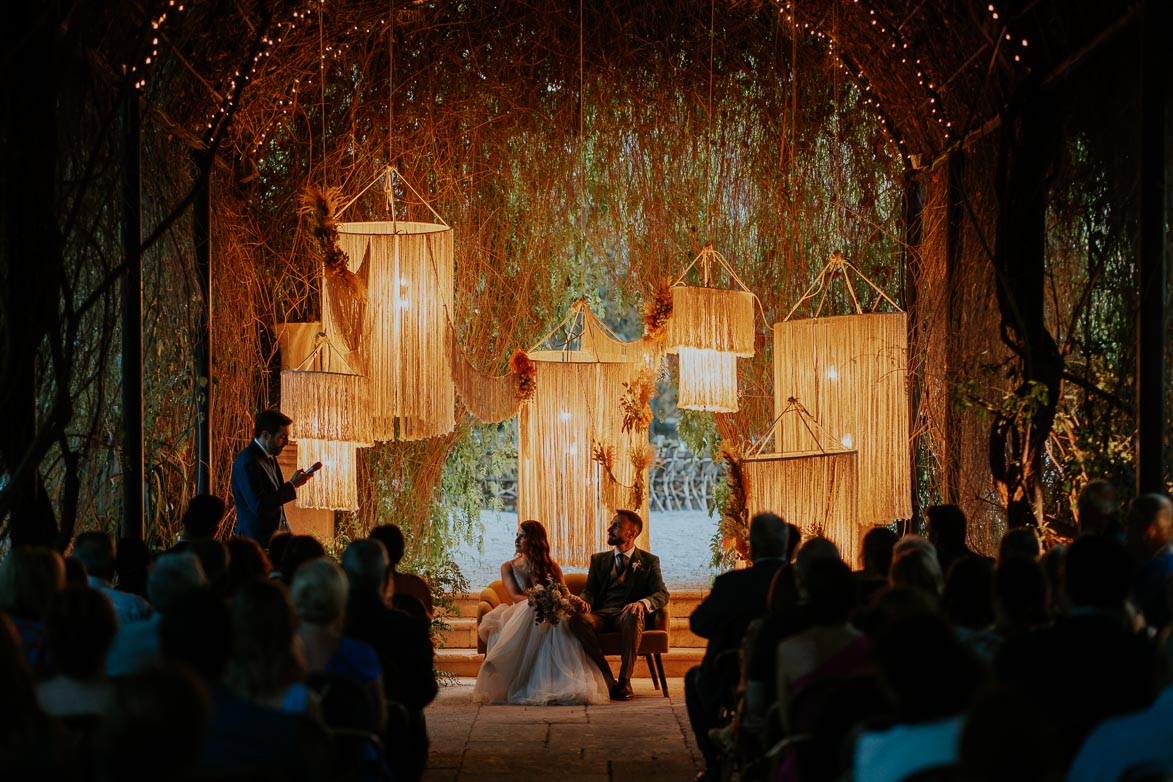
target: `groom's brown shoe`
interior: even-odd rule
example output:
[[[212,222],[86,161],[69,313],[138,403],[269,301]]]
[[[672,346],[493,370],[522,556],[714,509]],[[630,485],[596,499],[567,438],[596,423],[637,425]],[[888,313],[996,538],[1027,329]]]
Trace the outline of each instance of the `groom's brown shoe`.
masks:
[[[634,699],[634,693],[629,680],[620,680],[617,684],[612,687],[610,691],[610,699],[614,701],[628,701]]]

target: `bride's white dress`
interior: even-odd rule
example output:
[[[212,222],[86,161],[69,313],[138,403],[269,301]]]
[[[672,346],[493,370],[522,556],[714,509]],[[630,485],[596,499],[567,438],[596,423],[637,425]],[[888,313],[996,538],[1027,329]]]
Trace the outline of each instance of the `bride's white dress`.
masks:
[[[602,673],[587,655],[564,621],[554,626],[547,622],[535,625],[533,608],[524,601],[509,605],[501,604],[482,617],[479,633],[486,641],[486,654],[477,678],[473,694],[474,702],[490,704],[545,705],[600,704],[609,702],[609,691]]]

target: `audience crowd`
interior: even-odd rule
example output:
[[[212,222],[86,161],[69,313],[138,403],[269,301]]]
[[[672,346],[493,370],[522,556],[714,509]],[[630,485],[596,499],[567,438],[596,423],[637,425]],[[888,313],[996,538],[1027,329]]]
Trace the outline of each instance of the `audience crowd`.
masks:
[[[688,715],[706,766],[700,779],[882,782],[1173,781],[1173,679],[1170,675],[1173,556],[1173,503],[1164,495],[1140,495],[1122,512],[1109,485],[1095,480],[1078,498],[1079,535],[1067,545],[1044,546],[1033,529],[1013,529],[1004,536],[993,559],[968,548],[966,516],[955,505],[928,509],[926,538],[874,528],[863,538],[861,568],[854,573],[827,538],[800,539],[799,528],[770,513],[755,516],[749,529],[749,567],[721,575],[690,618],[691,631],[709,641],[703,660],[684,680]],[[154,556],[139,542],[87,531],[77,536],[67,558],[47,548],[17,547],[0,560],[0,764],[4,780],[418,780],[425,770],[428,747],[424,708],[437,694],[429,627],[434,605],[425,581],[395,569],[405,549],[401,531],[389,524],[350,544],[335,563],[314,538],[278,531],[264,548],[251,538],[214,539],[226,509],[219,498],[200,496],[186,509],[180,543]]]
[[[425,581],[394,572],[403,553],[402,534],[390,524],[373,531],[370,538],[354,541],[335,563],[315,538],[278,532],[265,550],[252,538],[214,539],[226,509],[220,498],[199,495],[186,509],[180,543],[154,556],[140,540],[114,541],[103,531],[78,534],[66,558],[47,548],[17,547],[0,564],[0,780],[79,780],[419,780],[426,765],[428,745],[423,709],[437,694],[430,629],[432,602]],[[382,540],[399,540],[391,557]],[[396,594],[401,577],[408,588]]]
[[[1169,667],[1173,562],[1173,503],[1161,493],[1139,496],[1122,512],[1108,483],[1093,480],[1078,499],[1079,535],[1067,545],[1043,546],[1035,529],[1010,529],[992,559],[968,548],[966,517],[956,505],[933,506],[926,513],[928,539],[876,527],[863,538],[861,570],[853,573],[830,541],[818,537],[798,543],[798,530],[768,513],[750,521],[749,568],[720,575],[689,621],[693,632],[709,641],[703,662],[685,677],[688,713],[706,767],[697,780],[737,780],[893,782],[1153,782],[1173,780],[1173,676]]]

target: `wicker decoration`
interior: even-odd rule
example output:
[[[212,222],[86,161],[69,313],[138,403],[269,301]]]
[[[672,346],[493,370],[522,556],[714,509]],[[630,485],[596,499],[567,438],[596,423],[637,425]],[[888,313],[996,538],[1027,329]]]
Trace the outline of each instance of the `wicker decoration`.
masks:
[[[911,472],[909,452],[909,410],[906,381],[907,365],[907,315],[897,313],[852,315],[782,322],[774,326],[774,378],[776,411],[782,407],[786,398],[794,395],[807,403],[823,428],[830,432],[837,443],[859,450],[860,519],[864,524],[885,524],[911,516]],[[777,427],[776,448],[783,453],[813,449],[811,437],[803,427],[792,424]]]
[[[309,370],[283,370],[281,374],[281,396],[283,412],[294,420],[290,428],[290,438],[300,442],[308,439],[352,442],[356,447],[368,447],[374,444],[371,427],[369,381],[360,375]]]
[[[588,310],[577,307],[571,318],[581,320],[581,328],[570,329],[571,333],[582,333],[581,343],[594,346],[590,349],[529,351],[528,356],[537,371],[533,400],[522,406],[519,421],[518,516],[540,520],[546,526],[556,558],[565,565],[586,567],[590,555],[606,547],[606,528],[616,509],[629,507],[630,487],[638,485],[631,456],[634,449],[647,443],[647,424],[623,432],[625,383],[638,383],[645,354],[636,342],[630,345],[612,338]],[[607,454],[614,481],[594,457],[598,453]],[[644,542],[647,534],[647,496],[636,509],[645,520]]]
[[[370,409],[370,384],[366,378],[357,374],[322,370],[324,366],[348,367],[333,344],[323,333],[319,333],[313,350],[297,368],[281,371],[281,398],[283,411],[291,418],[290,437],[297,443],[299,461],[306,466],[321,460],[322,468],[297,493],[297,507],[342,510],[357,510],[356,448],[373,446]]]
[[[679,386],[677,406],[681,408],[717,412],[734,412],[738,411],[736,360],[736,354],[714,350],[680,347],[679,351]]]
[[[864,530],[859,518],[858,452],[853,449],[846,448],[818,425],[798,400],[789,399],[775,422],[774,428],[803,429],[814,449],[773,454],[753,452],[741,460],[748,516],[765,511],[776,513],[800,528],[804,539],[820,535],[834,541],[845,562],[854,564]],[[759,443],[759,449],[772,440],[768,433]]]
[[[450,433],[455,427],[455,397],[448,319],[452,309],[454,276],[452,231],[447,225],[417,222],[383,221],[338,224],[338,241],[353,270],[365,268],[367,295],[362,343],[351,363],[362,367],[372,384],[372,424],[374,440],[415,440]],[[328,300],[323,306],[324,326],[332,332],[335,308]],[[323,298],[329,300],[332,289],[324,286]]]
[[[323,464],[314,476],[297,490],[297,507],[352,511],[358,510],[357,471],[357,447],[353,442],[314,439],[301,439],[297,441],[299,462],[307,466],[319,461]]]
[[[755,354],[754,297],[747,289],[729,290],[710,288],[711,268],[715,264],[725,269],[737,284],[742,285],[724,258],[707,245],[671,289],[672,297],[671,316],[667,323],[664,340],[666,351],[680,354],[680,380],[677,406],[686,409],[731,412],[738,411],[736,369],[736,357],[751,357]],[[681,281],[690,269],[700,263],[706,287],[686,286]]]

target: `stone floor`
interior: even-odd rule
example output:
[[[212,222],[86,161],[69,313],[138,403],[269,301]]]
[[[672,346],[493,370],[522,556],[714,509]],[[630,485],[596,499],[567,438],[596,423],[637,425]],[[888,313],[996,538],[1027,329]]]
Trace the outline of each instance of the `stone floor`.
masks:
[[[551,707],[481,706],[471,702],[472,679],[460,679],[456,685],[444,687],[426,714],[432,750],[424,782],[518,782],[555,779],[559,782],[689,782],[699,769],[697,749],[689,727],[684,703],[682,679],[669,679],[669,699],[654,690],[650,679],[634,679],[635,700],[598,706]]]

